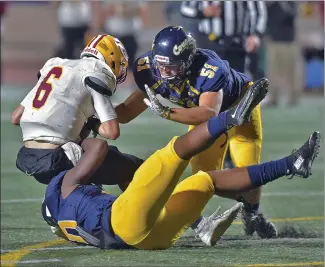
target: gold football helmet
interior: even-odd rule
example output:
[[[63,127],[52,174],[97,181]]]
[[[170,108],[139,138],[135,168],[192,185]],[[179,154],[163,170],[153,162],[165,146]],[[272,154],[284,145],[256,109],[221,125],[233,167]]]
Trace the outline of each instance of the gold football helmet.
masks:
[[[85,56],[92,56],[97,58],[105,62],[112,70],[116,78],[117,83],[121,83],[125,81],[127,75],[128,63],[128,56],[125,48],[121,41],[114,37],[110,35],[102,34],[103,35],[98,35],[91,39],[91,40],[84,49],[81,53],[81,58]]]

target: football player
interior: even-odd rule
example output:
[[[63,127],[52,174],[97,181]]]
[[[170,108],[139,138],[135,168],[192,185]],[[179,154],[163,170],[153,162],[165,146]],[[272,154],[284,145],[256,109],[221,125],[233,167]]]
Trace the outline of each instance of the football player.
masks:
[[[38,82],[12,114],[12,123],[21,127],[24,144],[18,153],[16,164],[18,169],[28,175],[34,176],[39,183],[48,184],[52,177],[64,170],[72,169],[67,175],[84,176],[82,165],[77,168],[73,168],[84,152],[92,154],[92,160],[83,163],[92,167],[94,173],[97,169],[96,176],[98,180],[93,182],[113,184],[117,183],[112,176],[108,182],[107,169],[117,169],[118,162],[125,167],[118,172],[124,171],[125,176],[132,178],[135,171],[143,161],[133,156],[120,153],[115,147],[109,147],[106,141],[98,139],[89,139],[86,143],[82,142],[88,135],[91,129],[103,137],[114,140],[119,137],[120,133],[119,125],[115,111],[109,97],[115,92],[117,84],[121,83],[127,78],[128,58],[124,45],[117,39],[109,35],[96,35],[88,44],[81,53],[81,60],[71,60],[59,58],[52,58],[48,60],[38,74]],[[99,118],[92,118],[95,114]],[[111,158],[115,159],[114,165]]]
[[[118,118],[121,123],[127,123],[136,117],[149,107],[153,112],[163,118],[188,125],[190,130],[230,107],[240,100],[247,89],[253,84],[248,76],[232,69],[228,62],[220,59],[216,53],[211,50],[196,48],[196,42],[192,35],[183,28],[170,26],[160,31],[154,39],[151,50],[143,54],[137,59],[134,70],[134,76],[138,89],[125,100],[125,102],[115,107]],[[260,163],[260,159],[262,140],[262,129],[260,107],[258,106],[253,110],[249,123],[233,128],[220,138],[208,149],[192,158],[190,162],[193,175],[199,171],[209,171],[222,169],[227,146],[231,147],[231,157],[237,168]],[[244,203],[242,217],[246,234],[251,235],[256,231],[261,238],[270,238],[278,235],[274,224],[267,220],[259,210],[259,203],[261,195],[261,188],[256,188],[250,192],[240,193],[236,198]],[[157,94],[179,105],[181,108],[170,108],[165,106],[156,98],[150,103],[142,102],[146,95],[145,86],[146,84]]]
[[[320,136],[318,132],[314,132],[303,146],[288,156],[281,159],[262,164],[228,170],[218,171],[199,172],[178,183],[180,177],[186,168],[190,159],[210,146],[225,132],[234,126],[239,126],[249,119],[250,113],[263,98],[267,89],[262,82],[249,88],[238,105],[207,120],[180,137],[174,137],[167,146],[155,152],[141,165],[127,189],[118,198],[104,191],[99,186],[87,184],[87,178],[80,179],[76,176],[66,176],[64,171],[52,179],[46,190],[45,197],[42,206],[42,216],[49,225],[59,227],[66,239],[79,244],[86,244],[105,249],[114,248],[161,249],[168,249],[198,217],[205,206],[214,194],[234,198],[237,194],[265,184],[283,176],[296,175],[306,178],[310,176],[313,162],[319,151]],[[206,242],[215,243],[230,225],[243,204],[238,202],[231,211],[233,216],[219,226],[219,230]],[[153,95],[149,92],[147,101],[151,103],[154,99]],[[82,164],[82,159],[76,165]],[[92,157],[89,153],[86,157]]]

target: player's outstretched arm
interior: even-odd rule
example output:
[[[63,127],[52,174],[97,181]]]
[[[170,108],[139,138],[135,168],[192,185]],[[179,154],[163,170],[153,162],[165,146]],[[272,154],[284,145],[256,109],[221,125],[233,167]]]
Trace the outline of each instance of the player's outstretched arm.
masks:
[[[170,120],[188,125],[198,125],[206,121],[212,117],[217,115],[219,112],[221,107],[223,96],[222,90],[217,92],[208,92],[204,93],[200,96],[199,105],[198,107],[183,109],[185,108],[172,108],[170,116]]]
[[[147,91],[148,98],[144,99],[144,103],[151,109],[153,113],[162,117],[169,120],[188,125],[198,125],[206,121],[219,113],[221,107],[223,96],[222,90],[215,92],[209,92],[203,93],[200,97],[199,106],[191,108],[171,108],[167,107],[160,103],[154,92],[145,84],[146,93]]]
[[[115,110],[111,102],[109,97],[101,94],[91,89],[91,94],[93,99],[94,107],[100,121],[93,122],[92,126],[92,130],[99,134],[103,137],[108,139],[115,140],[120,136],[120,131],[119,124]]]
[[[134,119],[147,109],[147,106],[144,104],[143,99],[145,98],[145,94],[139,89],[138,89],[130,95],[124,102],[115,107],[115,109],[118,119],[119,122],[123,124],[127,123]]]
[[[84,152],[74,168],[70,169],[65,175],[62,184],[61,189],[63,198],[66,198],[78,185],[87,183],[92,176],[104,160],[108,152],[108,143],[104,140],[93,138],[89,138],[84,140],[81,144],[81,146]]]
[[[15,109],[12,114],[12,124],[17,125],[21,124],[20,123],[20,120],[23,114],[24,110],[24,105],[23,107],[20,103]]]

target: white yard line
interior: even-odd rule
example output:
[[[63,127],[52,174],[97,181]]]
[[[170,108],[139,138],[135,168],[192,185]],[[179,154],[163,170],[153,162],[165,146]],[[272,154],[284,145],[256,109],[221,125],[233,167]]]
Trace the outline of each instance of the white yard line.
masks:
[[[303,197],[324,196],[324,191],[309,191],[305,192],[301,191],[292,192],[292,191],[287,192],[283,191],[285,192],[270,192],[262,193],[262,197],[293,197],[291,196],[298,197]],[[32,202],[42,202],[43,200],[43,198],[23,198],[21,199],[7,199],[1,200],[1,204],[21,203],[27,202],[31,203]]]
[[[62,260],[57,258],[53,258],[55,259],[51,259],[35,260],[31,260],[15,261],[1,261],[1,264],[36,264],[41,263],[58,262],[62,262]]]
[[[68,246],[64,246],[60,247],[54,247],[40,248],[30,249],[30,251],[50,251],[65,250],[82,249],[95,249],[95,247],[89,246],[78,246],[74,247]],[[1,249],[1,254],[13,252],[17,251],[18,250],[10,249]]]

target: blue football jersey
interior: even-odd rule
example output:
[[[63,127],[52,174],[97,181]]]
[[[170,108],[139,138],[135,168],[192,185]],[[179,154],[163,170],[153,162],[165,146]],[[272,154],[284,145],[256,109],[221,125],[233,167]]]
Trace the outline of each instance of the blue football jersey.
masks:
[[[205,49],[197,49],[192,65],[181,84],[177,85],[162,79],[158,70],[153,65],[150,51],[136,59],[134,71],[134,78],[138,87],[145,92],[144,84],[146,84],[158,94],[167,99],[183,107],[187,108],[199,106],[199,101],[200,95],[206,92],[218,92],[219,90],[223,90],[223,101],[221,111],[223,111],[228,108],[238,100],[241,95],[243,88],[251,81],[249,77],[242,73],[236,71],[230,67],[228,62],[222,59],[213,51]]]
[[[59,226],[64,235],[71,241],[79,244],[94,245],[88,242],[80,233],[78,229],[80,229],[93,237],[101,239],[103,232],[116,242],[118,244],[125,244],[119,237],[115,235],[110,225],[112,204],[113,204],[117,197],[107,193],[99,185],[82,185],[77,188],[65,199],[62,198],[61,189],[62,180],[66,172],[65,170],[52,179],[46,190],[45,197],[42,206],[42,214],[45,221],[52,226]]]

